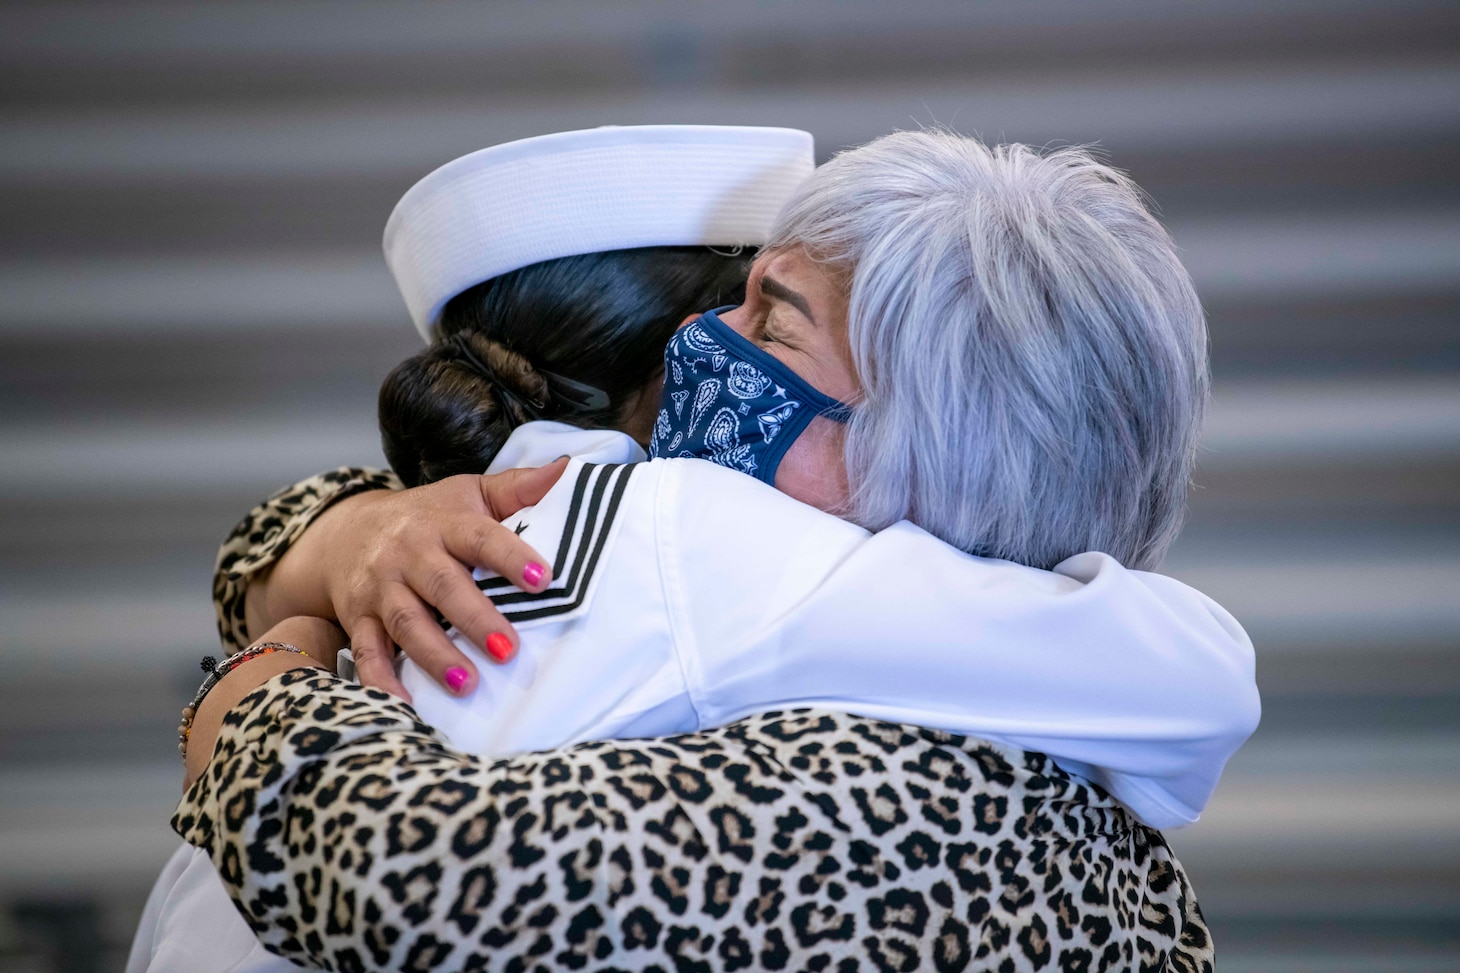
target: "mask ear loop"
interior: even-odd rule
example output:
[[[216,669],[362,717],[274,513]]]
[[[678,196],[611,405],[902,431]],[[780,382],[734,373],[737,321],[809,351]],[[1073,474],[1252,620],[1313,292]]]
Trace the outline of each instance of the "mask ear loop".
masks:
[[[538,373],[548,381],[551,395],[560,402],[566,404],[570,413],[579,415],[605,411],[609,409],[611,402],[607,393],[593,386],[570,379],[565,376],[539,369]]]

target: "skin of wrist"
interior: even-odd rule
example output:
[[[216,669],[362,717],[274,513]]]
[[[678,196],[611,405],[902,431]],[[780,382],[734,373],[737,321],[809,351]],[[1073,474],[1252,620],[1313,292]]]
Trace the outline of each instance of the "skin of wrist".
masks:
[[[333,617],[335,592],[330,589],[330,582],[335,573],[325,570],[326,565],[344,563],[342,558],[359,557],[359,544],[348,545],[345,551],[335,549],[341,538],[354,540],[358,519],[373,505],[389,501],[397,495],[395,491],[371,490],[347,498],[331,506],[312,522],[301,537],[301,541],[315,531],[305,557],[298,562],[301,572],[308,572],[307,577],[315,580],[313,595],[322,600],[330,615],[320,617]],[[289,580],[297,586],[305,582],[305,577],[296,572]]]
[[[195,715],[186,753],[184,789],[189,788],[210,762],[224,715],[252,692],[276,676],[288,670],[312,666],[333,671],[339,650],[347,643],[344,633],[330,621],[316,617],[291,617],[269,629],[260,641],[274,641],[294,645],[308,655],[291,652],[276,652],[250,659],[230,672],[205,696]]]
[[[352,513],[388,497],[391,492],[371,490],[345,498],[333,504],[311,521],[289,549],[266,571],[253,578],[245,595],[245,619],[249,634],[254,637],[285,619],[304,615],[334,619],[334,601],[327,585],[327,573],[322,567],[329,562],[332,543],[339,531],[349,525]]]
[[[199,706],[188,742],[185,765],[184,791],[191,785],[209,765],[224,715],[252,692],[276,676],[293,669],[313,667],[322,668],[320,663],[310,657],[290,652],[278,652],[252,659],[231,672],[210,691]]]

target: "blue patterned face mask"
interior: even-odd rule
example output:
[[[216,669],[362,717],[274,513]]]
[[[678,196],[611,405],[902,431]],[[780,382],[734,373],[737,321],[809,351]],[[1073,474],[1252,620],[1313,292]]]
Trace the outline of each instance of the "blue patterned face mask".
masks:
[[[716,311],[711,311],[677,331],[666,346],[664,395],[649,449],[650,457],[699,457],[748,474],[773,486],[777,468],[790,445],[818,414],[845,423],[850,407],[816,390],[777,359],[749,341],[721,321]]]

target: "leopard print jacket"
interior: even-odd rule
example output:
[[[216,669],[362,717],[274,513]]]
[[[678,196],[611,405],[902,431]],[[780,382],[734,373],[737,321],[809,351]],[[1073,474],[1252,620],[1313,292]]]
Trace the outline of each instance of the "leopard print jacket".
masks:
[[[402,489],[403,485],[392,471],[341,467],[317,475],[282,489],[254,508],[238,523],[220,547],[213,576],[213,598],[219,634],[225,651],[232,655],[250,644],[244,613],[244,597],[251,579],[275,563],[288,550],[314,519],[336,502],[363,492],[380,489]]]
[[[488,761],[452,751],[405,703],[318,670],[294,670],[270,681],[227,714],[212,763],[185,796],[172,823],[180,835],[209,853],[238,906],[268,949],[303,965],[328,970],[726,970],[882,971],[941,970],[1212,970],[1212,944],[1186,876],[1161,835],[1142,826],[1100,790],[1061,771],[1047,757],[939,732],[817,711],[769,712],[714,730],[662,739],[588,743],[549,752]]]

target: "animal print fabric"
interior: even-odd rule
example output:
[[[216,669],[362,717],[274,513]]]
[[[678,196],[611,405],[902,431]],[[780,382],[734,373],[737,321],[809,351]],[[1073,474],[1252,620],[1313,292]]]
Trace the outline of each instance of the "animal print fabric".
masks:
[[[211,765],[185,796],[172,823],[181,836],[209,852],[232,896],[267,948],[305,966],[334,970],[777,970],[825,971],[1212,970],[1213,949],[1187,877],[1160,834],[1143,827],[1097,788],[1065,774],[1044,756],[928,730],[817,711],[769,712],[714,730],[661,739],[595,743],[490,761],[452,751],[403,703],[320,670],[300,669],[275,678],[228,713]]]
[[[213,576],[213,599],[220,638],[227,653],[232,655],[251,643],[245,620],[244,600],[248,585],[255,575],[274,564],[293,544],[313,520],[336,502],[362,492],[381,489],[402,489],[403,485],[392,471],[345,467],[317,475],[282,489],[254,508],[237,524],[220,547]]]

